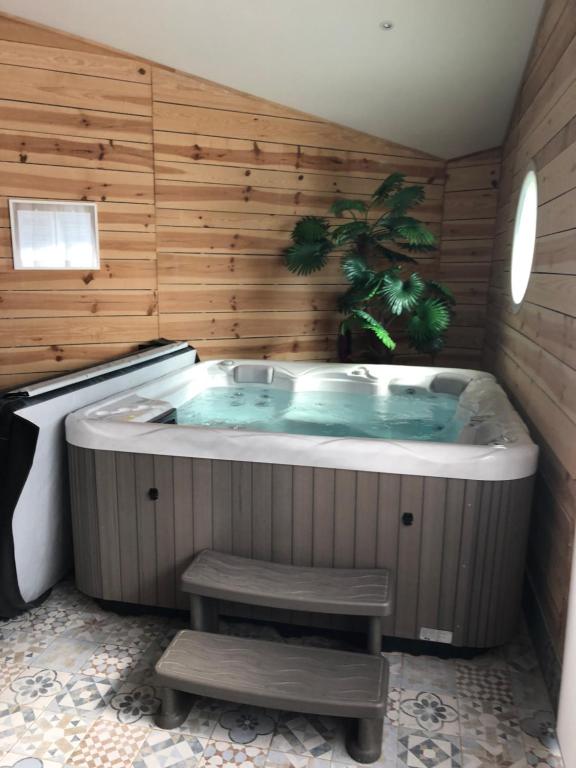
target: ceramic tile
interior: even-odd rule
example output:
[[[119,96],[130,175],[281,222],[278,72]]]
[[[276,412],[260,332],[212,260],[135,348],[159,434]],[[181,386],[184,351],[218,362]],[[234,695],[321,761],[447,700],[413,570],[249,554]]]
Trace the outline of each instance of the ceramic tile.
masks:
[[[402,688],[389,688],[388,692],[388,696],[386,720],[394,725],[398,725],[400,705],[402,694]]]
[[[109,704],[116,691],[118,683],[103,678],[80,675],[72,675],[60,691],[48,705],[48,709],[52,711],[76,711],[89,718],[95,718],[100,716]]]
[[[52,641],[52,638],[43,634],[40,636],[25,631],[9,632],[0,642],[0,664],[5,663],[11,663],[23,665],[27,665],[34,664],[36,658],[42,654],[48,647]]]
[[[326,717],[287,713],[279,713],[277,728],[271,743],[271,750],[285,752],[330,760],[331,758],[338,730],[336,719]]]
[[[10,703],[15,703],[22,706],[33,706],[37,708],[45,708],[55,696],[62,691],[63,687],[70,677],[69,673],[53,670],[46,668],[26,667],[19,676],[14,679],[8,687],[4,689],[0,695],[0,700]]]
[[[208,740],[197,737],[169,731],[150,730],[147,735],[133,764],[134,768],[163,768],[167,766],[171,768],[193,768],[197,766],[204,753]]]
[[[462,764],[462,755],[460,745],[457,739],[453,738],[400,728],[398,735],[398,750],[397,765],[402,767],[415,768],[460,768]]]
[[[440,694],[428,691],[408,690],[403,690],[399,707],[398,722],[400,726],[432,733],[441,733],[445,735],[455,735],[459,733],[458,703],[456,697],[444,693]]]
[[[96,645],[76,638],[62,637],[58,637],[35,659],[35,666],[46,667],[56,670],[71,672],[78,672],[92,655],[96,649]]]
[[[90,722],[76,713],[61,713],[49,712],[45,710],[31,725],[12,750],[23,755],[50,759],[61,762],[65,761],[77,747],[87,733]]]
[[[145,648],[134,642],[129,645],[103,644],[97,646],[95,651],[87,660],[81,671],[83,675],[103,677],[110,679],[124,679],[137,669],[143,657]]]
[[[18,742],[25,732],[39,715],[41,711],[29,707],[25,707],[15,704],[0,703],[0,754],[11,749]]]
[[[538,710],[534,711],[520,710],[519,723],[527,749],[537,753],[541,753],[545,750],[552,755],[557,756],[561,755],[555,731],[554,713],[550,710]]]
[[[420,688],[425,680],[427,692],[455,694],[457,689],[456,678],[456,661],[441,659],[423,655],[417,656],[407,654],[404,655],[401,679],[403,688],[412,690]]]
[[[264,768],[266,761],[267,751],[250,745],[231,744],[230,742],[210,740],[201,758],[198,763],[199,768]]]
[[[461,732],[464,753],[470,756],[469,762],[472,766],[475,759],[481,765],[486,763],[502,766],[512,766],[524,758],[524,747],[516,710],[509,705],[503,705],[496,702],[491,702],[461,698],[460,703]]]
[[[309,756],[293,754],[285,752],[270,750],[267,756],[265,764],[266,768],[331,768],[332,763],[330,761],[320,760]]]
[[[19,676],[25,671],[25,665],[8,660],[3,660],[0,664],[0,691],[8,686]]]
[[[209,699],[201,697],[194,697],[193,703],[189,714],[186,721],[172,731],[197,736],[200,738],[211,738],[215,728],[222,713],[234,705],[214,699]]]
[[[123,683],[111,697],[108,705],[103,715],[104,719],[115,721],[124,724],[136,724],[151,727],[154,717],[160,706],[159,694],[153,686],[130,683]]]
[[[256,707],[238,706],[231,705],[221,715],[211,737],[215,740],[229,741],[238,744],[248,744],[267,749],[271,744],[276,725],[277,713]]]
[[[35,757],[24,757],[20,754],[11,751],[10,753],[0,756],[0,768],[62,768],[62,764],[56,761],[49,760],[45,758],[40,759]]]
[[[126,768],[132,764],[147,734],[147,730],[136,726],[130,727],[102,720],[97,720],[84,735],[66,762],[67,768]]]
[[[484,666],[468,662],[457,662],[457,686],[458,694],[468,698],[499,702],[503,704],[513,704],[513,697],[510,671],[504,667]]]

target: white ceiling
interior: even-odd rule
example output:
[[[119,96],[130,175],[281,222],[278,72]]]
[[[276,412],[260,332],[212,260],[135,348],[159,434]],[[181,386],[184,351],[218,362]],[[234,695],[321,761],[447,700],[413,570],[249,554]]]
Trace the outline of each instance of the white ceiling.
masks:
[[[496,146],[502,141],[544,0],[4,0],[0,0],[0,10],[55,27],[351,127],[445,157],[454,157]],[[382,20],[394,21],[394,29],[386,33],[378,27]]]

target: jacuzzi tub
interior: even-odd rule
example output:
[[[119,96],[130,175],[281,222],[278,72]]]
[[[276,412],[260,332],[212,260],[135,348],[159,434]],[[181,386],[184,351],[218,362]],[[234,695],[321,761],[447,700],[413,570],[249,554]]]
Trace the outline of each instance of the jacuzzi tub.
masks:
[[[396,576],[396,611],[385,627],[385,634],[472,646],[490,646],[506,641],[515,625],[519,607],[533,475],[538,451],[498,383],[490,374],[471,370],[394,366],[349,365],[225,360],[196,364],[72,413],[65,424],[70,457],[77,578],[80,589],[102,599],[168,607],[183,606],[177,587],[178,575],[194,553],[206,547],[275,561],[341,567],[390,567]],[[363,404],[362,409],[397,398],[407,412],[443,401],[445,416],[436,426],[439,439],[428,433],[421,439],[379,439],[371,434],[331,435],[309,410],[305,420],[284,408],[281,421],[289,433],[276,432],[274,407],[256,423],[178,423],[207,392],[248,396],[252,388],[284,403],[307,393]]]

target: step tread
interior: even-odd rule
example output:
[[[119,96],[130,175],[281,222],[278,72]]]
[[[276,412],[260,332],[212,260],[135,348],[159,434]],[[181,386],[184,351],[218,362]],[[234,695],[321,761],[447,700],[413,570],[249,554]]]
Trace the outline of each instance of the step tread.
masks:
[[[156,666],[159,685],[190,693],[251,705],[346,717],[382,717],[385,712],[388,678],[388,663],[380,656],[221,635],[187,630],[183,630],[176,635]]]
[[[350,569],[315,567],[304,567],[274,563],[204,550],[198,554],[183,574],[181,584],[183,591],[207,597],[270,607],[326,613],[369,616],[389,616],[392,608],[390,572],[386,569]]]

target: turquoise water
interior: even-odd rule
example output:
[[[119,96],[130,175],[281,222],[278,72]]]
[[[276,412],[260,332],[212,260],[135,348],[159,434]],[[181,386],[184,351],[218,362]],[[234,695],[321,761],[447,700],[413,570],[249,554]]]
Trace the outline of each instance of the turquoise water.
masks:
[[[383,396],[324,391],[304,392],[288,392],[264,385],[249,384],[231,387],[215,387],[202,392],[177,410],[177,424],[190,424],[207,427],[321,436],[454,442],[463,425],[455,416],[458,401],[456,397],[443,394],[390,394]]]

